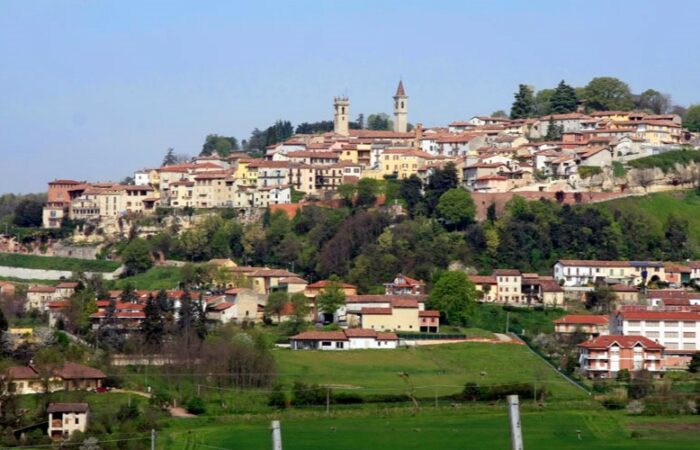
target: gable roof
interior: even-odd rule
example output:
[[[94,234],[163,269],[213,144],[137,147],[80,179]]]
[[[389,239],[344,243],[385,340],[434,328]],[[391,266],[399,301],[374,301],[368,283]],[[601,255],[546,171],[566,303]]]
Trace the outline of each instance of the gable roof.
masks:
[[[68,413],[73,412],[84,413],[89,411],[89,405],[86,403],[50,403],[47,409],[47,413]]]
[[[594,349],[606,349],[615,344],[619,345],[622,348],[632,348],[639,344],[648,349],[658,349],[663,350],[664,346],[655,342],[648,338],[641,336],[627,335],[629,336],[615,335],[607,335],[603,336],[599,336],[589,341],[579,344],[579,347]]]

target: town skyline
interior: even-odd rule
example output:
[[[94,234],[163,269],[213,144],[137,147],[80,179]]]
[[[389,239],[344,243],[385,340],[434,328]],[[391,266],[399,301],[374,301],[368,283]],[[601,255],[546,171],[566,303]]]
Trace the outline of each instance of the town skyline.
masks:
[[[625,80],[636,93],[652,87],[668,94],[683,107],[698,101],[692,74],[697,72],[698,61],[687,60],[684,71],[655,70],[644,56],[654,54],[659,68],[692,51],[692,40],[683,37],[698,6],[689,2],[676,2],[659,9],[659,15],[623,10],[630,2],[615,3],[609,13],[591,20],[602,4],[580,11],[582,4],[558,5],[548,2],[532,6],[505,2],[465,15],[465,6],[450,4],[442,10],[430,10],[417,1],[397,9],[386,3],[319,10],[312,20],[282,4],[268,12],[265,7],[244,6],[236,10],[219,4],[195,11],[180,4],[162,13],[154,6],[138,8],[128,3],[109,12],[78,3],[21,5],[4,4],[2,49],[7,56],[0,75],[8,94],[0,109],[0,153],[8,173],[0,182],[0,192],[36,192],[45,190],[45,182],[60,173],[75,179],[119,180],[141,167],[157,165],[168,147],[193,156],[199,152],[205,136],[211,133],[247,138],[254,127],[264,128],[280,118],[294,123],[333,119],[332,97],[345,94],[351,98],[351,121],[361,113],[393,112],[391,100],[397,81],[403,78],[411,103],[410,122],[435,127],[508,108],[518,84],[525,83],[540,89],[554,87],[561,79],[580,87],[593,77],[609,75]],[[675,17],[674,33],[622,51],[605,37],[605,30],[615,26],[625,36],[681,9],[687,13]],[[527,26],[537,16],[544,22],[550,13],[571,14],[572,24],[554,23],[546,33]],[[350,38],[336,37],[333,31],[361,22],[375,31]],[[426,23],[441,21],[445,25],[431,33],[406,31],[420,13]],[[585,33],[589,38],[566,44],[546,37],[552,33]],[[266,15],[271,28],[254,30],[240,18]],[[526,51],[510,45],[522,36],[544,43]],[[259,41],[231,39],[226,23],[246,35],[255,35]],[[298,61],[293,52],[311,42],[319,48]],[[618,24],[614,12],[623,12],[629,20]],[[320,42],[311,38],[319,34],[335,37]],[[134,12],[140,12],[138,22],[128,22]]]

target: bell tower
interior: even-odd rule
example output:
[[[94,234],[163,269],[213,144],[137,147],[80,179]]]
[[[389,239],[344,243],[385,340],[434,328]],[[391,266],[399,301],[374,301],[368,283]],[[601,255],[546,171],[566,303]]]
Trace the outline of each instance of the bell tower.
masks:
[[[393,98],[394,100],[394,132],[406,132],[408,123],[408,98],[406,95],[402,81],[400,79],[396,93]]]
[[[349,136],[349,101],[348,97],[335,97],[334,102],[334,133],[344,136]]]

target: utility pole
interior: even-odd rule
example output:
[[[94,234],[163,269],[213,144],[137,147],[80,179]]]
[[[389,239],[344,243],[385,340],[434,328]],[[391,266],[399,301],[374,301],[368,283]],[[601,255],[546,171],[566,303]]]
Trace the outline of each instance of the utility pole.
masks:
[[[271,422],[272,446],[272,450],[282,450],[282,445],[280,425],[279,421],[274,420]]]
[[[154,429],[152,429],[151,432],[151,450],[155,450],[156,434]]]
[[[509,395],[507,399],[509,411],[509,418],[511,442],[511,450],[524,450],[522,435],[522,431],[519,406],[519,399],[517,395]]]

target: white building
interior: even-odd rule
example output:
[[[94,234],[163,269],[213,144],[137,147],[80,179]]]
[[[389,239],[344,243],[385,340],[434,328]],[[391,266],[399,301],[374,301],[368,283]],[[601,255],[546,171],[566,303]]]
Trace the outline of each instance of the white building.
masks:
[[[351,328],[340,331],[310,331],[299,334],[290,338],[291,348],[297,350],[305,349],[308,350],[347,350],[370,349],[395,349],[398,345],[398,337],[395,333],[389,332],[379,332],[374,330],[357,328]]]
[[[48,417],[48,435],[53,439],[69,438],[74,432],[79,431],[83,433],[86,431],[89,421],[90,416],[89,405],[86,403],[50,403],[47,409]]]
[[[675,311],[623,310],[611,315],[610,328],[610,334],[631,335],[637,335],[646,337],[664,346],[667,354],[683,354],[688,355],[700,350],[700,313],[696,312]]]
[[[658,280],[663,281],[665,277],[664,264],[660,262],[644,261],[611,261],[589,260],[560,260],[555,263],[553,270],[554,279],[559,282],[563,281],[563,287],[579,287],[593,284],[597,281],[604,281],[610,283],[619,283],[633,285],[637,285],[643,282]]]

